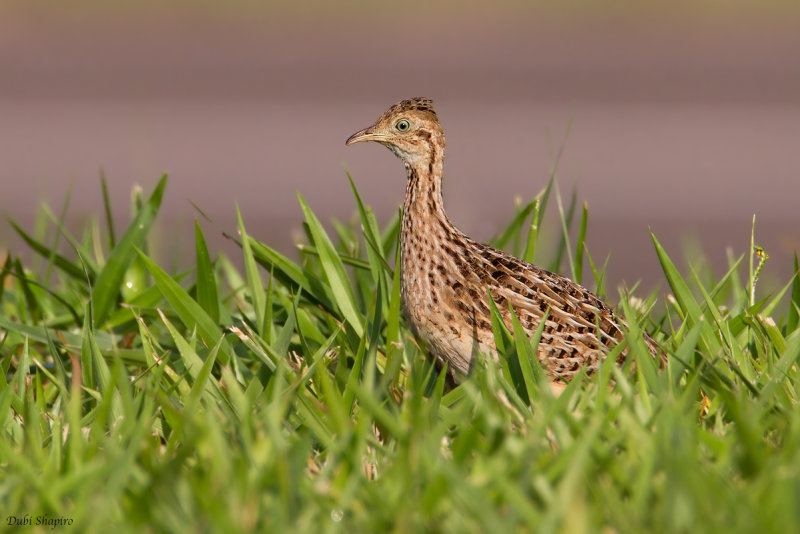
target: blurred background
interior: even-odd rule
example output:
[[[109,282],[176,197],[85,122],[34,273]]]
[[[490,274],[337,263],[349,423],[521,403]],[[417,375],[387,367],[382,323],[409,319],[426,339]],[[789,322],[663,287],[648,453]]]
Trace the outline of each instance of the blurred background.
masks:
[[[727,248],[739,255],[748,251],[752,216],[757,214],[756,241],[772,256],[762,276],[789,280],[792,254],[800,247],[800,3],[795,1],[593,2],[366,2],[218,2],[94,1],[50,2],[3,0],[0,15],[0,210],[30,228],[42,199],[58,212],[71,191],[68,221],[77,228],[89,214],[101,215],[100,170],[107,176],[120,225],[128,220],[131,186],[141,184],[148,192],[164,172],[171,176],[161,213],[163,255],[193,251],[194,202],[214,221],[206,226],[213,247],[238,254],[219,234],[235,230],[235,204],[240,205],[250,234],[287,252],[298,237],[302,218],[295,194],[299,190],[322,219],[350,220],[356,211],[344,171],[351,172],[365,200],[386,221],[402,201],[405,177],[401,164],[384,148],[374,145],[343,146],[348,135],[369,124],[391,103],[412,96],[433,97],[448,138],[445,201],[452,221],[477,239],[488,240],[512,217],[515,199],[530,200],[545,184],[562,145],[558,177],[565,198],[574,190],[589,206],[589,251],[600,264],[609,255],[609,281],[665,286],[649,236],[651,227],[677,261],[702,249],[718,272],[725,269]],[[22,250],[8,224],[0,225],[0,249]]]

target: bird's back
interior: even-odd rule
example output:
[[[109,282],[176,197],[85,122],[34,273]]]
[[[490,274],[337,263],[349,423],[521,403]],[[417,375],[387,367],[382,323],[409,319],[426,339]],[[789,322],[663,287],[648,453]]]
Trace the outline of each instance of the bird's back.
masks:
[[[403,247],[403,293],[406,316],[416,334],[424,340],[435,357],[462,374],[468,374],[476,348],[486,354],[496,353],[492,327],[489,294],[508,329],[512,329],[511,308],[528,336],[533,334],[546,314],[546,320],[539,343],[537,357],[554,379],[570,379],[582,369],[591,374],[598,368],[604,353],[623,339],[623,324],[609,305],[584,287],[567,278],[540,268],[502,251],[475,241],[457,231],[444,242],[437,242],[431,237],[420,239],[408,236]],[[659,351],[655,342],[646,335],[645,342],[654,354]]]

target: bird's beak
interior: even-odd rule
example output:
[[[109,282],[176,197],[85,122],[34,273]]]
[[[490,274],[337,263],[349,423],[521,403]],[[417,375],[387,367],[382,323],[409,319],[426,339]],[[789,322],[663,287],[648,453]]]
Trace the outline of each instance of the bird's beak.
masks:
[[[375,127],[374,125],[367,128],[361,130],[355,133],[348,138],[345,144],[348,146],[358,142],[367,141],[377,141],[381,139],[381,136],[375,132]]]

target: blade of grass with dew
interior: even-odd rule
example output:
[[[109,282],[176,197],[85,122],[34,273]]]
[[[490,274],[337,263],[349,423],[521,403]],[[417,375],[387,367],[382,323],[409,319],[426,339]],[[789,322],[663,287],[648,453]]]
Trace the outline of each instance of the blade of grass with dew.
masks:
[[[158,286],[154,285],[144,290],[124,305],[111,312],[104,325],[110,329],[119,328],[136,319],[136,314],[133,310],[152,310],[162,302],[164,298],[162,293]],[[187,277],[190,271],[185,271],[172,277],[175,282],[179,283]]]
[[[168,176],[164,175],[161,179],[151,195],[109,256],[105,264],[97,277],[92,290],[92,302],[93,322],[94,326],[99,326],[104,322],[119,294],[120,286],[126,271],[136,257],[136,249],[141,247],[156,215],[160,206]]]

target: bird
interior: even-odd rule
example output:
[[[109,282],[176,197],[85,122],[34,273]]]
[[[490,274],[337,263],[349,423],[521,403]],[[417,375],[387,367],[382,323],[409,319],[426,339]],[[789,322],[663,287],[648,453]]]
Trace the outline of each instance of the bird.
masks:
[[[407,176],[401,223],[400,242],[401,294],[403,314],[414,336],[423,343],[439,368],[446,366],[449,379],[458,384],[472,371],[481,353],[497,358],[491,311],[491,299],[506,325],[511,328],[513,310],[526,334],[531,337],[544,318],[545,322],[535,355],[553,385],[564,385],[582,371],[590,375],[597,371],[607,352],[622,341],[627,325],[606,301],[574,281],[470,238],[452,223],[445,212],[442,193],[443,170],[446,144],[444,132],[430,98],[417,97],[398,102],[383,113],[374,124],[355,133],[347,139],[346,146],[369,141],[383,144],[403,162]],[[665,359],[654,339],[643,332],[644,344],[655,358]],[[624,363],[628,351],[627,347],[616,360],[618,364]]]

